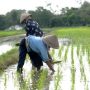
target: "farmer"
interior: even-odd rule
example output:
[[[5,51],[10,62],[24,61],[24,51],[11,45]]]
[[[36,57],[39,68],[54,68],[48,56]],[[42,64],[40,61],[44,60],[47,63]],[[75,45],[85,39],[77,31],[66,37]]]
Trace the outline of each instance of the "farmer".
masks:
[[[24,27],[26,32],[26,36],[30,35],[41,36],[39,37],[43,36],[43,32],[41,31],[37,22],[32,19],[32,15],[28,13],[23,13],[22,15],[21,13],[20,22]],[[39,58],[38,54],[32,51],[33,52],[28,53],[26,49],[22,49],[23,47],[23,43],[22,45],[23,41],[20,42],[19,53],[19,59],[18,63],[17,70],[18,71],[22,72],[22,68],[24,64],[27,52],[31,58],[31,59],[35,59],[33,61],[34,66],[36,66],[38,71],[43,64],[40,57]],[[49,58],[52,59],[50,55],[49,56],[49,52],[48,54]],[[37,62],[36,58],[40,60]]]
[[[29,53],[33,51],[33,52],[37,53],[38,57],[42,60],[41,61],[45,62],[51,71],[54,72],[55,71],[53,67],[53,65],[48,55],[48,51],[50,47],[56,49],[60,48],[59,47],[59,45],[57,37],[54,35],[50,35],[43,37],[37,37],[32,35],[28,35],[30,36],[24,38],[23,40],[22,38],[23,43],[22,44],[24,47],[21,49],[27,49],[28,54]],[[38,62],[39,59],[36,58],[37,62]],[[32,63],[34,59],[31,59]],[[30,58],[32,58],[31,56]]]
[[[20,22],[24,27],[26,32],[26,36],[30,35],[41,36],[39,37],[43,36],[43,32],[41,31],[37,22],[32,19],[32,15],[28,13],[23,13],[22,15],[21,13]],[[23,49],[23,47],[24,47],[22,43],[24,42],[22,41],[20,42],[19,51],[19,59],[18,63],[17,70],[18,71],[22,72],[22,68],[24,64],[27,52],[26,48]],[[32,60],[35,56],[39,59],[38,55],[34,52],[33,51],[27,54],[31,55],[29,56],[32,57]],[[39,68],[39,64],[41,67],[42,63],[41,61],[39,62],[38,63],[38,67],[36,68]],[[37,63],[36,61],[35,64]]]
[[[22,15],[21,13],[20,22],[22,25],[23,25],[26,32],[26,36],[30,35],[41,36],[43,35],[43,32],[40,30],[39,25],[37,22],[32,19],[32,15],[28,13],[23,13]]]

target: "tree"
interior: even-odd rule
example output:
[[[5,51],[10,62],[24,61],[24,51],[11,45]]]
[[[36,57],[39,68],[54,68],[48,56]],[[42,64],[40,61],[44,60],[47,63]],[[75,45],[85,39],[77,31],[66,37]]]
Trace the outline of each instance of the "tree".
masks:
[[[42,7],[38,7],[36,11],[34,12],[30,12],[29,10],[29,13],[32,13],[33,19],[34,17],[36,21],[37,20],[41,27],[49,27],[50,25],[50,21],[53,16],[53,12],[52,14],[49,10],[47,10]]]
[[[7,28],[6,17],[4,15],[0,15],[0,30],[2,30],[6,28]]]

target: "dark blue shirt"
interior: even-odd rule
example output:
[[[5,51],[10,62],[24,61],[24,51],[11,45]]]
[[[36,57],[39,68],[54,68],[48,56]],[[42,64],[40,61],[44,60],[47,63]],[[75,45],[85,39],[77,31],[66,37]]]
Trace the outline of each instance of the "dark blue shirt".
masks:
[[[31,19],[28,19],[25,24],[26,36],[31,35],[38,36],[42,37],[40,36],[43,36],[43,32],[40,30],[39,25],[37,22]]]

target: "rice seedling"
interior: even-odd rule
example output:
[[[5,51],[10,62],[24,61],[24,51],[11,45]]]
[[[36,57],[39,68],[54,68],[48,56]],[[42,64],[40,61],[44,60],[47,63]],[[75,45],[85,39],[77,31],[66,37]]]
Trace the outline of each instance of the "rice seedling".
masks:
[[[80,68],[81,76],[81,80],[84,80],[85,84],[86,87],[87,78],[86,80],[86,78],[85,71],[82,59],[83,58],[82,54],[82,50],[80,54],[80,60],[79,58],[80,64]]]
[[[61,86],[60,88],[60,81],[62,77],[62,75],[60,69],[60,65],[58,65],[57,70],[57,72],[55,76],[54,76],[55,88],[54,90],[60,90]]]
[[[54,56],[55,50],[53,48],[50,52],[52,56]]]
[[[7,75],[5,73],[3,76],[4,87],[2,88],[6,89],[7,85]]]
[[[79,57],[80,49],[80,45],[77,45],[77,54]]]
[[[32,70],[31,75],[31,81],[30,90],[36,90],[37,88],[37,84],[40,77],[40,73],[35,71],[36,70]]]
[[[43,90],[47,76],[48,72],[47,70],[43,70],[40,74],[40,76],[37,82],[37,90]]]
[[[58,56],[61,57],[62,53],[62,51],[64,47],[62,44],[61,47],[60,46]]]
[[[10,30],[6,31],[0,31],[0,37],[12,36],[15,35],[24,34],[25,32],[25,30],[20,30],[17,32],[16,30],[8,31]]]
[[[82,80],[83,74],[83,70],[84,72],[82,61],[82,56],[80,54],[80,60],[79,58],[80,66],[81,78]]]
[[[72,44],[71,55],[71,60],[72,58],[71,65],[72,65],[71,68],[71,77],[72,85],[71,90],[75,90],[75,70],[74,61],[73,54],[74,56],[73,51],[73,46]]]
[[[88,63],[90,67],[90,49],[88,45],[86,50],[88,57]]]
[[[67,55],[69,47],[70,46],[67,46],[64,57],[64,58],[65,63],[67,59]]]
[[[20,90],[31,90],[30,87],[31,89],[30,85],[30,81],[31,77],[30,78],[31,73],[28,73],[28,76],[25,77],[23,74],[17,73],[16,74],[14,80],[15,87],[18,87],[19,89]]]
[[[18,59],[18,56],[17,49],[15,48],[11,50],[4,54],[0,56],[0,70],[6,69],[8,66],[16,63]]]
[[[82,45],[82,54],[84,55],[86,51],[86,45]]]

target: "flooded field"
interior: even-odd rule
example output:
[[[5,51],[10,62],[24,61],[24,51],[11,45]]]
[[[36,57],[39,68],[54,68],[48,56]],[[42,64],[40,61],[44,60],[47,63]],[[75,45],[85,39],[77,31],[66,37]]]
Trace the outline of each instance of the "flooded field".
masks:
[[[32,71],[32,66],[29,60],[26,60],[24,67],[23,73],[22,74],[18,74],[16,71],[16,66],[18,65],[13,65],[7,68],[0,76],[0,90],[90,90],[90,65],[89,60],[90,58],[89,53],[85,47],[84,49],[82,45],[78,45],[80,46],[70,44],[70,41],[67,39],[63,39],[64,42],[63,43],[61,39],[60,42],[60,48],[57,50],[55,50],[51,49],[50,53],[55,61],[61,61],[61,63],[55,64],[54,63],[55,72],[52,76],[51,73],[45,63],[40,72],[33,70]],[[66,42],[67,41],[69,42]]]

